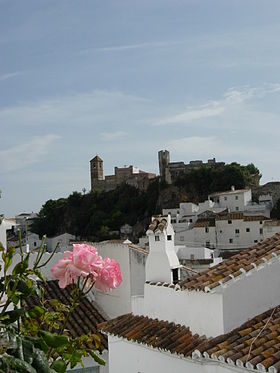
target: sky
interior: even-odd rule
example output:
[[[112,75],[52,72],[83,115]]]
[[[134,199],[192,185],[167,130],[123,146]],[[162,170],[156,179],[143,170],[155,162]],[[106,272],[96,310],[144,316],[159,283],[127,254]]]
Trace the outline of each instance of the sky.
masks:
[[[262,172],[261,183],[280,180],[279,158],[280,110],[280,0],[58,0],[0,0],[0,187],[2,194],[0,201],[0,213],[10,217],[22,212],[38,211],[47,200],[66,197],[74,191],[90,190],[89,160],[97,154],[103,159],[104,175],[113,174],[113,168],[132,164],[146,171],[158,173],[157,152],[162,149],[170,150],[171,161],[207,160],[214,157],[219,161],[247,164],[253,162]]]

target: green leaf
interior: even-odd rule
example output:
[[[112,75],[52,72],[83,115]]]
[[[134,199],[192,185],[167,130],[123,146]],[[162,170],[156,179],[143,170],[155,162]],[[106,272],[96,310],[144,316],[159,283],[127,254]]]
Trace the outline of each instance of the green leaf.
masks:
[[[23,352],[24,358],[25,361],[32,365],[32,364],[34,357],[34,347],[33,343],[29,340],[25,338],[22,341]]]
[[[24,309],[15,309],[15,310],[4,312],[0,317],[0,321],[7,325],[8,324],[13,323],[18,320],[20,316],[24,314]]]
[[[35,306],[30,310],[28,312],[30,316],[30,317],[34,318],[38,317],[42,315],[47,311],[45,307],[39,306]]]
[[[14,268],[12,272],[13,275],[22,274],[25,272],[28,267],[29,263],[29,259],[30,253],[28,253],[22,262],[19,262]]]
[[[14,247],[11,247],[7,249],[7,251],[2,253],[2,258],[4,262],[4,266],[6,272],[10,266],[11,266],[13,257],[16,250]]]
[[[52,368],[58,373],[62,373],[66,372],[66,367],[67,369],[66,363],[62,360],[57,360],[52,363],[51,368]]]
[[[36,372],[45,373],[51,373],[51,370],[49,365],[48,360],[44,352],[38,349],[34,349],[34,359],[32,365],[36,370]]]
[[[39,332],[39,336],[41,336],[44,340],[47,345],[54,348],[60,347],[69,344],[69,339],[67,336],[55,334],[56,333],[51,333],[46,331],[40,330]]]
[[[70,365],[71,369],[75,367],[78,364],[76,363],[81,363],[82,361],[83,351],[79,350],[77,350],[72,353],[70,361]]]
[[[9,367],[10,368],[15,369],[16,372],[27,373],[36,373],[37,371],[28,363],[13,356],[3,356],[2,359],[5,360],[5,361]]]
[[[100,365],[105,366],[106,363],[105,360],[103,360],[100,356],[100,355],[95,352],[91,350],[88,351],[91,356],[94,360],[96,362]]]

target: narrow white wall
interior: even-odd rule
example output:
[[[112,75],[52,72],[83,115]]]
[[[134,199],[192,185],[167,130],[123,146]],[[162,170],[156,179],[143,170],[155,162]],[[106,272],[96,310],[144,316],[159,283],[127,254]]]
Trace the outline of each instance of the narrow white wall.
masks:
[[[220,373],[243,372],[245,371],[225,364],[214,363],[213,360],[207,364],[202,362],[180,357],[176,355],[154,349],[148,347],[111,336],[109,336],[109,355],[110,373],[156,373],[154,372],[167,373],[173,372],[180,373]]]
[[[223,308],[223,299],[222,294],[214,293],[215,294],[194,291],[190,292],[186,290],[182,291],[175,291],[174,289],[163,286],[160,286],[145,284],[144,307],[143,314],[151,318],[155,318],[189,326],[192,332],[210,337],[219,335],[224,333]]]
[[[131,292],[131,296],[142,296],[144,295],[145,273],[145,265],[147,257],[147,256],[142,253],[138,252],[135,250],[129,249],[129,258],[130,276]]]
[[[108,241],[94,244],[94,245],[98,252],[103,258],[107,257],[115,259],[119,263],[122,275],[123,280],[121,284],[118,288],[106,293],[94,289],[95,300],[98,304],[110,318],[114,318],[123,314],[131,312],[131,288],[130,275],[131,277],[129,262],[129,246],[121,243],[112,242]]]
[[[257,315],[279,304],[280,296],[280,263],[278,258],[273,259],[271,264],[264,263],[261,267],[252,271],[245,275],[244,274],[240,280],[231,281],[230,285],[224,289],[223,314],[224,312],[224,328],[226,333],[231,330]]]

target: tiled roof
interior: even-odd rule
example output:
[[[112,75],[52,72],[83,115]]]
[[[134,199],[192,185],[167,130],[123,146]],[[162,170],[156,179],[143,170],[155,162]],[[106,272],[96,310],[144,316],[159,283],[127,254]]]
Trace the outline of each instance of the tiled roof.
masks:
[[[155,217],[150,225],[149,224],[148,230],[149,230],[156,233],[158,230],[162,232],[167,226],[167,216],[162,216],[160,217]]]
[[[194,226],[195,228],[202,227],[215,227],[215,219],[213,219],[209,218],[211,219],[204,218],[206,219],[199,219],[195,222]]]
[[[265,262],[276,257],[280,256],[280,231],[270,238],[263,241],[249,249],[244,250],[224,261],[210,268],[205,271],[193,276],[189,279],[182,281],[175,285],[173,284],[168,284],[160,282],[147,282],[152,285],[163,286],[167,286],[176,290],[187,290],[192,291],[192,290],[208,292],[230,281],[236,277],[240,276],[254,269]]]
[[[182,354],[186,356],[190,356],[192,352],[202,341],[206,340],[206,337],[199,337],[196,333],[194,336],[187,327],[165,321],[160,321],[157,319],[152,319],[145,316],[138,316],[130,314],[126,314],[99,325],[99,329],[105,333],[125,338],[125,339],[134,341],[141,344],[144,344],[157,349],[167,350],[173,353]]]
[[[106,321],[105,317],[101,312],[96,305],[92,304],[87,298],[82,298],[79,302],[79,304],[70,316],[68,321],[66,325],[66,329],[69,330],[69,334],[74,338],[80,336],[84,334],[90,334],[95,333],[99,334],[97,326],[100,323]],[[71,292],[74,288],[72,286],[68,286],[64,289],[60,289],[57,281],[48,281],[44,284],[42,283],[41,285],[44,289],[44,296],[45,300],[56,299],[63,303],[67,305],[71,305]],[[29,297],[26,301],[27,307],[31,307],[35,305],[39,305],[38,297]],[[98,350],[102,351],[108,348],[107,338],[103,335],[100,335],[101,339],[101,344]],[[54,307],[47,302],[46,305],[50,310],[54,310]]]
[[[209,197],[214,197],[218,196],[223,195],[235,194],[242,193],[250,191],[250,189],[241,189],[235,190],[235,189],[233,190],[226,191],[220,192],[216,192],[209,195]]]
[[[263,372],[268,371],[272,373],[280,372],[280,307],[275,308],[255,317],[229,333],[212,338],[207,338],[203,336],[193,335],[189,329],[185,326],[155,319],[151,319],[143,316],[135,316],[131,314],[124,315],[117,318],[101,324],[99,327],[104,333],[113,335],[161,350],[189,358],[220,363],[225,363],[242,368],[253,369]]]
[[[268,220],[268,218],[262,215],[244,215],[244,213],[240,212],[229,212],[225,213],[223,212],[216,215],[216,217],[217,220],[235,220],[254,221],[259,221]]]

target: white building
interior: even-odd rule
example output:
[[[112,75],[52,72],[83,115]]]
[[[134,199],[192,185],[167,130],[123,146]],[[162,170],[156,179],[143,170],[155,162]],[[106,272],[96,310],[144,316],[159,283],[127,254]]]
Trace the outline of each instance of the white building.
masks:
[[[22,237],[25,237],[30,231],[31,233],[31,227],[35,218],[37,217],[37,214],[33,212],[29,213],[23,213],[16,215],[15,219],[19,229],[21,230]]]
[[[63,252],[69,250],[71,251],[73,246],[73,242],[74,242],[76,237],[73,235],[68,233],[64,233],[64,234],[59,235],[51,238],[47,237],[46,242],[47,246],[47,250],[48,252],[52,252],[56,247],[58,244],[58,250],[59,252]]]
[[[17,225],[15,219],[3,218],[0,221],[0,242],[5,249],[7,248],[7,232],[10,230],[14,230]]]
[[[164,213],[170,214],[172,223],[175,231],[175,244],[193,247],[205,247],[220,250],[238,250],[247,248],[279,231],[280,231],[280,225],[272,220],[270,224],[263,224],[269,219],[272,206],[272,199],[270,195],[263,195],[259,197],[259,204],[252,202],[252,195],[250,189],[235,190],[233,186],[230,191],[216,193],[210,194],[208,200],[198,205],[191,203],[180,203],[179,209],[163,209]]]
[[[279,352],[280,328],[280,289],[280,232],[247,250],[240,253],[204,272],[176,284],[158,280],[146,283],[142,309],[139,303],[133,314],[123,315],[100,326],[104,333],[108,335],[109,349],[110,373],[153,373],[158,371],[162,373],[179,372],[189,373],[256,372],[264,372],[275,373],[280,371],[280,356]],[[167,243],[167,235],[162,243],[161,251],[164,257]],[[162,277],[170,277],[171,266]]]
[[[98,243],[94,243],[94,247],[98,250],[98,252],[103,258],[108,257],[115,259],[119,263],[121,270],[123,280],[120,286],[111,292],[104,293],[96,289],[93,290],[93,298],[110,318],[112,318],[132,311],[132,302],[135,297],[143,297],[145,280],[145,265],[148,252],[133,244],[129,241],[123,242],[119,240],[111,240]]]

